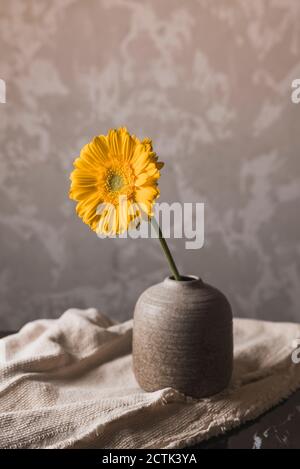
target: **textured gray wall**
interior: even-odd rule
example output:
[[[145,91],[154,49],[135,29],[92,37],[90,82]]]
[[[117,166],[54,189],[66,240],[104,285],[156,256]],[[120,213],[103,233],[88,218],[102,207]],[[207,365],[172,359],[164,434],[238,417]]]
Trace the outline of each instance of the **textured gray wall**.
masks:
[[[182,272],[197,274],[224,290],[232,302],[235,315],[281,320],[300,321],[299,301],[300,263],[300,226],[299,219],[300,185],[299,143],[300,105],[292,104],[290,98],[291,80],[300,77],[300,0],[50,0],[0,0],[0,77],[7,81],[7,103],[0,106],[0,328],[16,328],[32,318],[58,316],[69,306],[95,306],[118,319],[129,317],[138,294],[148,286],[166,276],[168,271],[156,240],[100,240],[74,215],[74,204],[68,200],[68,176],[80,147],[94,135],[123,124],[139,136],[152,136],[156,150],[166,164],[161,182],[162,201],[204,201],[206,205],[206,245],[199,251],[186,251],[182,240],[170,242]]]

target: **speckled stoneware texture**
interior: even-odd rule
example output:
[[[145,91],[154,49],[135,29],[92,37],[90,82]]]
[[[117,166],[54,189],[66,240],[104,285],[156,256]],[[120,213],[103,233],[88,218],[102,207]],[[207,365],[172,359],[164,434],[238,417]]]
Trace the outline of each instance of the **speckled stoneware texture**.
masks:
[[[233,364],[233,336],[231,307],[225,296],[218,290],[196,277],[189,276],[183,281],[178,282],[168,278],[162,282],[147,289],[139,298],[135,308],[134,317],[133,342],[133,365],[136,378],[140,386],[147,391],[153,391],[166,387],[172,387],[187,395],[200,398],[215,394],[227,387],[231,379]]]

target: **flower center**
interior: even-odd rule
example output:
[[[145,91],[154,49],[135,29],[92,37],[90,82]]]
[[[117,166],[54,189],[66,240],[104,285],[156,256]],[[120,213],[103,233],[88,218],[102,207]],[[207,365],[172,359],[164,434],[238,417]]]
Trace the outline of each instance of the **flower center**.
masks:
[[[105,174],[103,174],[103,178],[99,179],[99,195],[104,201],[115,205],[119,204],[120,198],[121,196],[125,196],[128,199],[133,196],[134,188],[134,175],[133,171],[130,166],[125,164],[122,161],[122,164],[115,164],[110,168],[106,170]]]
[[[110,191],[115,192],[120,191],[123,187],[125,183],[124,179],[122,175],[113,171],[109,170],[109,173],[107,177],[107,184],[108,188]]]

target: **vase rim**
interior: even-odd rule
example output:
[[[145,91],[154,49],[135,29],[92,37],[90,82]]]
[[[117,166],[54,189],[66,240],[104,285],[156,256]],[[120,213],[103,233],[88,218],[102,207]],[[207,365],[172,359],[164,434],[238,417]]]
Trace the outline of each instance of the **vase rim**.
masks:
[[[173,276],[166,277],[164,281],[165,284],[172,286],[188,286],[193,285],[197,283],[202,283],[202,281],[200,278],[200,277],[193,275],[184,275],[180,281],[175,280]]]

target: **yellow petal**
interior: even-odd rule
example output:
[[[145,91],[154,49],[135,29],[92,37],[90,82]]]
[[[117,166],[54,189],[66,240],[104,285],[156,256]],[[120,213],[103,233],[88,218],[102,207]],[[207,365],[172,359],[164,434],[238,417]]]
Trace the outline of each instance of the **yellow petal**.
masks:
[[[97,135],[93,140],[93,144],[96,148],[99,153],[105,159],[109,158],[108,157],[108,149],[109,151],[108,144],[107,137],[106,137],[102,135]]]
[[[141,210],[149,214],[149,215],[152,214],[152,205],[155,199],[159,194],[159,190],[155,187],[147,186],[146,187],[138,188],[136,191],[135,199],[141,208]]]
[[[133,154],[135,146],[135,142],[134,141],[128,133],[123,135],[123,146],[122,151],[123,157],[125,161],[129,161],[131,158]]]
[[[111,154],[118,157],[122,154],[122,137],[121,132],[115,129],[113,129],[109,131],[108,138],[109,149]]]

